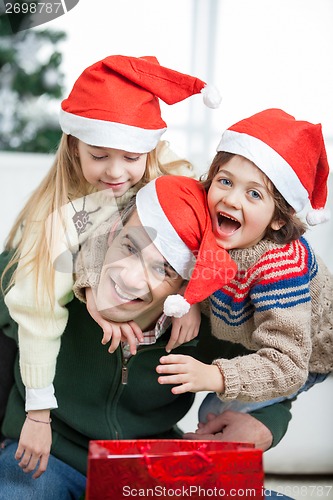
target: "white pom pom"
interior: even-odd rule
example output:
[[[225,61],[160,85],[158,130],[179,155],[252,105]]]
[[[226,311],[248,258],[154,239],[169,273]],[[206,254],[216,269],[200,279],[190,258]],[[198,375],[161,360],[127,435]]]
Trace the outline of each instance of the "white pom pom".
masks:
[[[309,211],[307,215],[306,216],[306,220],[309,225],[313,226],[327,221],[330,220],[331,215],[329,209],[326,209],[322,208],[324,209],[313,210]]]
[[[185,315],[189,310],[190,309],[190,305],[183,296],[182,296],[178,294],[176,295],[172,295],[168,296],[164,303],[164,314],[168,316],[172,316],[178,318],[179,318]]]
[[[221,103],[222,99],[222,98],[218,90],[215,86],[211,85],[205,85],[205,87],[200,91],[203,95],[203,100],[205,105],[209,107],[214,109],[219,107]]]

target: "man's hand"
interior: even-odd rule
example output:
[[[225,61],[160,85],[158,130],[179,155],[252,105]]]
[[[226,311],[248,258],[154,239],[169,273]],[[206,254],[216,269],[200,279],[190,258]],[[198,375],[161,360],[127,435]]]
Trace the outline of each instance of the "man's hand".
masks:
[[[183,434],[184,439],[198,440],[219,440],[225,442],[246,442],[254,443],[255,447],[265,451],[269,449],[272,443],[273,438],[269,429],[262,423],[250,414],[237,412],[227,410],[220,415],[207,414],[207,424],[199,423],[198,428],[196,432]]]

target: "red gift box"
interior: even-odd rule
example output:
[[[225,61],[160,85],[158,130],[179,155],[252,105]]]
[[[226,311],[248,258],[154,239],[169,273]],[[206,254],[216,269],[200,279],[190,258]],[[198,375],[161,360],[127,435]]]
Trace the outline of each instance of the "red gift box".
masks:
[[[264,485],[263,487],[264,476],[262,462],[262,451],[254,448],[253,444],[239,443],[229,443],[217,441],[185,440],[111,440],[106,441],[91,441],[89,448],[86,500],[122,500],[126,498],[139,497],[157,499],[174,497],[195,499],[210,498],[263,498]]]

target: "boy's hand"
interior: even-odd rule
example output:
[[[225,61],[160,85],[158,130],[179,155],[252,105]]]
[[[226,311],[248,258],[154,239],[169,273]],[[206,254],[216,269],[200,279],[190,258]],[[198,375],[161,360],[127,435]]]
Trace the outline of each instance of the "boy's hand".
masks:
[[[102,344],[104,345],[111,341],[108,351],[112,353],[116,350],[119,345],[120,341],[127,341],[129,345],[131,354],[136,354],[136,344],[143,341],[143,335],[139,326],[133,321],[126,323],[118,323],[110,321],[102,317],[102,316],[98,310],[96,304],[93,290],[90,288],[86,288],[86,295],[87,309],[89,313],[99,326],[102,328],[103,332]]]
[[[181,318],[172,318],[172,329],[170,338],[166,347],[166,351],[169,353],[173,349],[184,343],[188,342],[197,336],[199,331],[201,319],[200,307],[198,303],[191,306],[191,307],[188,313]]]
[[[219,368],[215,365],[208,365],[201,362],[190,356],[173,354],[159,358],[161,363],[156,369],[157,373],[162,374],[158,379],[159,384],[173,384],[177,385],[170,390],[174,394],[181,394],[187,392],[212,391],[219,393],[224,392],[224,382]]]
[[[29,411],[28,415],[32,418],[41,422],[36,422],[27,418],[22,428],[18,446],[15,455],[15,459],[19,461],[19,465],[26,474],[35,470],[35,471],[32,477],[36,479],[42,475],[46,470],[48,463],[52,441],[51,425],[49,421],[50,414],[49,410],[37,410],[33,411]]]

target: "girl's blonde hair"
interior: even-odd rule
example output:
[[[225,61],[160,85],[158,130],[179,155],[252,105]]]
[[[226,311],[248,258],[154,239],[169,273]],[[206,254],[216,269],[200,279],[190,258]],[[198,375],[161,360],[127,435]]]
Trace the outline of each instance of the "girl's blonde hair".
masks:
[[[97,190],[84,179],[77,151],[77,139],[72,136],[63,134],[53,163],[48,173],[31,196],[19,214],[6,240],[5,250],[14,252],[1,277],[1,287],[4,288],[4,278],[6,273],[24,259],[21,269],[25,268],[34,273],[35,292],[36,296],[47,297],[52,305],[54,302],[54,289],[55,273],[52,261],[49,256],[50,238],[56,240],[56,228],[51,228],[50,234],[46,235],[46,222],[51,214],[60,213],[61,208],[71,200],[88,195]],[[193,175],[192,166],[188,161],[176,158],[174,154],[171,161],[167,143],[161,140],[155,149],[148,153],[146,167],[144,175],[137,187],[139,188],[151,180],[161,175],[186,173],[188,175]],[[5,293],[15,282],[15,269],[5,289]],[[36,235],[32,240],[31,235]],[[37,293],[38,288],[42,293]],[[25,255],[22,254],[25,248]]]
[[[306,224],[301,221],[297,216],[294,209],[290,206],[281,194],[265,174],[263,174],[267,187],[273,198],[275,204],[275,208],[272,220],[271,222],[276,221],[283,224],[279,230],[274,230],[269,226],[267,229],[264,237],[274,242],[282,244],[291,242],[300,238],[305,232],[307,228]],[[216,154],[206,175],[201,179],[206,191],[208,191],[213,179],[217,174],[222,165],[224,165],[230,161],[235,155],[232,153],[223,152],[223,151]]]

